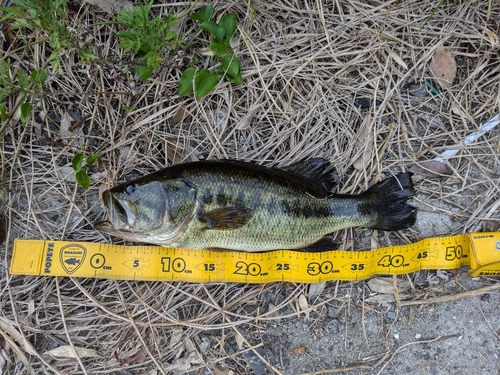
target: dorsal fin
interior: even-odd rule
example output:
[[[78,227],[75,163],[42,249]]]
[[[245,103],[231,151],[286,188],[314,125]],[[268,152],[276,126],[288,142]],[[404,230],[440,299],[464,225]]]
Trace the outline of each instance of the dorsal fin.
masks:
[[[314,183],[327,191],[331,191],[338,183],[338,177],[334,170],[334,169],[330,162],[325,159],[319,158],[314,158],[296,163],[284,168],[284,169],[295,173],[314,182]]]

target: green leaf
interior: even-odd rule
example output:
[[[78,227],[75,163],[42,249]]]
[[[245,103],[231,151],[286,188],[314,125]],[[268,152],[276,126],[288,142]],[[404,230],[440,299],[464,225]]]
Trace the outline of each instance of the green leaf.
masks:
[[[75,172],[75,177],[78,184],[85,189],[88,189],[90,185],[90,179],[85,170],[79,170]]]
[[[220,41],[224,40],[225,33],[225,29],[216,23],[212,21],[204,21],[199,26],[202,30],[210,32],[213,35]]]
[[[86,158],[86,164],[90,167],[92,167],[96,161],[99,161],[100,164],[102,161],[101,157],[98,154],[92,153]]]
[[[18,74],[18,84],[20,88],[24,90],[25,89],[28,87],[29,83],[29,78],[27,74],[23,71],[21,69]]]
[[[193,91],[193,84],[195,73],[196,73],[196,69],[192,67],[190,67],[185,70],[182,74],[179,83],[178,95],[181,97],[190,93]]]
[[[73,169],[77,172],[81,170],[82,170],[82,166],[84,155],[83,153],[79,152],[77,153],[76,153],[72,159],[72,165]]]
[[[4,102],[2,103],[0,103],[0,118],[2,121],[6,121],[7,119],[6,107],[6,103]]]
[[[145,66],[136,66],[133,68],[136,73],[138,73],[139,77],[139,78],[141,81],[145,81],[150,78],[154,70],[154,68],[153,67]]]
[[[229,45],[229,39],[226,40],[228,41],[220,42],[214,39],[211,43],[211,48],[217,57],[218,56],[223,56]]]
[[[41,69],[37,70],[36,70],[31,73],[31,77],[35,83],[41,86],[42,85],[43,85],[48,77],[48,75],[45,70]]]
[[[124,52],[128,52],[133,51],[136,55],[141,49],[142,45],[140,39],[139,33],[135,30],[128,31],[120,31],[115,34],[121,38],[122,38],[118,46],[124,50]]]
[[[240,75],[240,65],[236,57],[232,51],[230,51],[225,54],[221,60],[221,65],[223,72],[231,76],[236,77],[239,73]]]
[[[201,98],[206,95],[214,89],[219,79],[219,76],[215,74],[211,74],[208,69],[203,69],[198,74],[195,79],[195,94],[197,101]]]
[[[190,18],[193,20],[201,22],[209,21],[211,18],[214,12],[214,7],[210,6],[203,6],[198,12],[191,14]]]
[[[4,100],[14,92],[12,92],[7,90],[0,87],[0,100]]]
[[[225,78],[227,81],[234,84],[243,85],[244,83],[241,73],[236,76],[232,76],[226,75]]]
[[[229,14],[224,15],[221,20],[220,19],[219,25],[225,29],[225,35],[227,39],[231,38],[234,34],[236,30],[237,26],[237,19],[236,15],[232,13],[227,13]]]
[[[22,124],[25,125],[29,122],[30,117],[33,107],[31,103],[23,103],[20,108],[21,110],[21,114],[20,119]]]

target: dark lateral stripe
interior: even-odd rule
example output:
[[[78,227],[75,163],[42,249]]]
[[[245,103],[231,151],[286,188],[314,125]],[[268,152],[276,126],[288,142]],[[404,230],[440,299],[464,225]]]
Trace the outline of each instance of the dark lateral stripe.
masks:
[[[331,210],[327,205],[315,206],[306,206],[302,205],[299,201],[284,201],[281,203],[282,209],[284,214],[296,217],[311,218],[322,218],[329,217],[333,214]]]

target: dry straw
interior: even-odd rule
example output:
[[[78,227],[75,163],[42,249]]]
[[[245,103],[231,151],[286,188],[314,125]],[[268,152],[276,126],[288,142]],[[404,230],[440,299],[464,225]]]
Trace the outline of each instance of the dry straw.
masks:
[[[242,67],[245,86],[220,83],[212,94],[197,102],[191,97],[179,99],[176,94],[181,71],[173,57],[165,56],[165,63],[143,84],[131,72],[124,72],[114,24],[87,29],[84,25],[107,21],[110,15],[86,3],[69,14],[68,27],[82,29],[82,36],[100,58],[90,65],[77,63],[71,50],[62,55],[62,72],[51,76],[31,121],[26,127],[12,120],[1,141],[5,170],[3,185],[10,193],[2,208],[8,219],[8,242],[0,252],[0,353],[10,360],[0,371],[13,375],[16,364],[25,362],[24,369],[32,366],[33,373],[82,374],[151,374],[182,373],[239,374],[252,373],[244,358],[259,358],[277,373],[285,373],[288,351],[272,361],[261,332],[273,324],[290,328],[306,313],[317,316],[329,308],[340,314],[363,304],[364,283],[329,283],[320,295],[309,299],[309,309],[304,310],[297,301],[308,292],[303,285],[273,284],[266,285],[159,283],[139,283],[102,280],[8,276],[7,270],[13,238],[95,241],[113,241],[95,231],[92,224],[104,216],[99,202],[99,189],[177,162],[202,159],[233,158],[273,166],[283,166],[313,157],[327,158],[335,165],[341,180],[340,193],[359,193],[377,180],[439,155],[500,111],[498,44],[490,32],[497,32],[500,9],[494,1],[477,2],[473,7],[461,2],[446,2],[422,28],[435,4],[427,1],[277,1],[250,3],[256,10],[254,16],[245,2],[221,1],[214,3],[218,13],[233,12],[239,16],[239,46],[234,49]],[[415,202],[421,211],[447,216],[449,227],[436,227],[436,235],[480,230],[483,220],[498,220],[500,129],[495,129],[447,161],[452,173],[449,177],[419,181]],[[420,97],[408,93],[407,86],[432,80],[428,67],[441,42],[457,63],[457,73],[452,86],[438,95],[425,91]],[[71,159],[82,143],[103,157],[105,174],[100,174],[87,192],[77,186],[68,171]],[[43,66],[49,53],[44,44],[34,44],[29,56],[20,52],[11,57],[12,70]],[[370,232],[357,228],[335,234],[340,247],[353,250],[370,247]],[[351,355],[349,369],[377,369],[395,356],[375,347],[372,361]],[[399,234],[378,233],[372,237],[380,246],[418,240],[421,234],[419,226]],[[75,358],[44,355],[49,350],[62,346],[94,349],[98,357],[84,357],[79,350],[68,350]],[[189,4],[172,1],[154,7],[155,12],[181,13]],[[75,117],[65,134],[48,118],[62,118],[68,114]],[[440,293],[422,286],[413,290],[415,302]],[[146,358],[134,364],[123,363],[123,358],[143,350]],[[415,285],[428,276],[427,271],[408,276]],[[184,66],[196,55],[189,49],[179,63]],[[195,32],[185,21],[178,26],[185,32]],[[335,373],[333,364],[330,370],[318,368],[311,373]],[[356,97],[369,105],[361,109]],[[497,285],[495,281],[484,280],[484,285]],[[341,334],[364,335],[343,330]],[[24,35],[34,41],[38,35]],[[245,338],[237,345],[238,334]]]

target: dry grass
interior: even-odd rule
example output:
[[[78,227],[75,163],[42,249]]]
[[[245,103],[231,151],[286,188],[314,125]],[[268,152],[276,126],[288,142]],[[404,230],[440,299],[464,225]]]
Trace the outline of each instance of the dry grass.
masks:
[[[277,1],[251,4],[257,8],[252,25],[250,9],[243,2],[217,1],[218,14],[226,11],[238,13],[240,40],[236,53],[243,66],[244,86],[220,83],[214,92],[198,102],[191,97],[179,99],[176,93],[181,70],[196,53],[187,49],[182,56],[166,57],[164,65],[145,84],[122,69],[127,56],[120,55],[115,26],[105,25],[88,29],[85,25],[108,20],[109,15],[87,4],[68,14],[68,25],[82,30],[82,35],[101,58],[90,65],[77,63],[71,50],[62,57],[62,74],[52,75],[28,127],[11,120],[2,139],[3,183],[10,195],[2,208],[9,222],[7,246],[0,252],[0,322],[18,331],[32,346],[32,356],[23,338],[11,343],[11,362],[3,370],[10,374],[24,356],[37,373],[82,374],[169,374],[169,365],[193,352],[192,373],[235,374],[251,373],[245,362],[244,352],[253,352],[269,363],[273,362],[258,348],[266,345],[259,330],[268,323],[290,327],[302,312],[296,299],[308,289],[302,285],[269,285],[140,283],[92,280],[15,277],[7,275],[12,238],[70,239],[103,242],[113,240],[94,231],[92,224],[104,216],[98,200],[99,188],[162,168],[174,161],[222,158],[233,158],[273,166],[282,166],[313,157],[327,157],[336,167],[341,180],[340,192],[359,192],[381,177],[407,169],[416,162],[431,159],[462,139],[500,111],[499,46],[487,34],[500,32],[500,8],[497,2],[446,2],[424,26],[436,2],[411,0],[402,2],[348,1]],[[422,212],[437,212],[449,217],[453,227],[436,229],[438,234],[481,230],[484,219],[499,219],[500,129],[494,129],[448,162],[454,174],[447,178],[427,179],[418,183],[416,201]],[[428,67],[440,40],[456,59],[458,71],[454,86],[441,97],[429,94],[421,99],[407,94],[406,85],[430,79]],[[103,157],[105,175],[86,192],[60,173],[83,144]],[[328,307],[341,311],[363,305],[363,295],[350,283],[329,283],[321,295],[310,299],[311,315]],[[12,68],[29,70],[42,65],[49,54],[44,44],[37,44],[30,53],[13,55]],[[98,358],[55,359],[42,353],[62,344],[96,349]],[[369,247],[370,233],[357,228],[337,234],[344,247],[353,250]],[[420,239],[418,226],[400,235],[379,234],[381,245]],[[65,134],[47,118],[62,119],[68,112],[80,114],[81,121],[72,121],[71,134]],[[119,364],[113,353],[122,358],[142,347],[147,348],[147,359],[135,365]],[[155,11],[181,13],[189,2],[155,5]],[[354,102],[355,97],[369,98],[376,104],[363,110]],[[365,150],[364,169],[358,172],[351,165]],[[197,30],[190,23],[182,23],[179,29],[196,37]],[[251,111],[255,113],[247,129],[237,128]],[[359,128],[364,121],[369,129],[362,138]],[[415,301],[429,292],[416,289]],[[426,277],[426,272],[411,276],[413,281]],[[399,56],[408,68],[403,67],[391,54]],[[338,297],[348,292],[352,300]],[[240,334],[245,342],[237,346]]]

